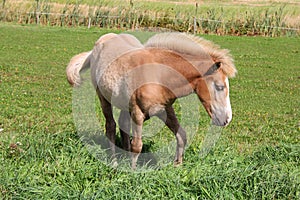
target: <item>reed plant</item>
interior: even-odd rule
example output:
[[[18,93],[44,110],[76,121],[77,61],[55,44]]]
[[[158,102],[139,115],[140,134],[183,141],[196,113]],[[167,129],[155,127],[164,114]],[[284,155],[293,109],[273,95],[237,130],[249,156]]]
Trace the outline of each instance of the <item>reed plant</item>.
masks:
[[[176,4],[168,2],[163,2],[159,3],[155,2],[135,1],[117,1],[117,4],[106,0],[103,1],[69,0],[66,4],[59,0],[55,0],[61,3],[54,3],[50,0],[20,1],[16,2],[3,0],[0,12],[0,21],[15,22],[23,24],[28,24],[37,23],[42,25],[55,26],[91,26],[104,28],[127,29],[145,29],[153,28],[168,29],[176,31],[200,33],[201,34],[210,33],[222,35],[228,34],[233,35],[260,35],[273,37],[284,35],[300,35],[300,23],[295,20],[288,20],[297,16],[297,11],[293,10],[290,6],[275,6],[275,8],[266,7],[260,8],[252,8],[246,9],[242,7],[238,10],[234,7],[201,6],[190,4]]]

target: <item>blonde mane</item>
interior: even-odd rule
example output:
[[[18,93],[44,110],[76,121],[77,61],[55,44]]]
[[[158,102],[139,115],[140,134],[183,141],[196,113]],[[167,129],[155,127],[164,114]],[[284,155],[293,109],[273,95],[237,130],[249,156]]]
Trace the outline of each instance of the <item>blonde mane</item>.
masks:
[[[181,53],[188,54],[196,56],[200,54],[207,54],[211,57],[214,62],[221,62],[221,68],[224,73],[229,77],[234,77],[237,71],[234,65],[232,57],[227,49],[222,49],[217,45],[212,42],[196,36],[188,34],[182,33],[160,33],[162,34],[157,34],[152,37],[146,42],[144,46],[147,47],[165,48]]]

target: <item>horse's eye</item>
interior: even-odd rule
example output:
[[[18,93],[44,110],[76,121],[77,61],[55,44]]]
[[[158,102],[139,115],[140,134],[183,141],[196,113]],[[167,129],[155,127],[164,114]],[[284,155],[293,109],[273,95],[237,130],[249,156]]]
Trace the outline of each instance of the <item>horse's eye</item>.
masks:
[[[220,85],[215,85],[216,90],[219,91],[223,91],[225,87],[226,86]]]

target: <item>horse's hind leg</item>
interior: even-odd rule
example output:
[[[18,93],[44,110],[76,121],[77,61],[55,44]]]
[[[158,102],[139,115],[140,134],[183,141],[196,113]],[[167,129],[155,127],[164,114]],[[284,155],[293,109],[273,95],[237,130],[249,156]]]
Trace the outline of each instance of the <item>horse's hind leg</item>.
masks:
[[[184,149],[187,141],[186,137],[186,133],[184,129],[181,127],[175,114],[174,110],[172,106],[168,106],[167,108],[166,106],[166,112],[167,116],[166,118],[162,115],[158,115],[159,118],[164,121],[167,127],[173,132],[176,137],[177,143],[176,153],[174,163],[175,166],[177,166],[181,164],[183,160]]]
[[[131,122],[130,113],[128,111],[124,111],[122,110],[119,117],[118,123],[119,123],[121,138],[122,142],[122,146],[124,150],[129,151],[130,151],[130,138]]]
[[[112,163],[114,167],[117,166],[117,161],[115,155],[115,148],[116,130],[116,123],[113,117],[112,106],[100,93],[97,89],[98,96],[100,100],[101,106],[104,116],[106,120],[105,127],[106,131],[106,135],[109,140],[109,145],[111,152]]]

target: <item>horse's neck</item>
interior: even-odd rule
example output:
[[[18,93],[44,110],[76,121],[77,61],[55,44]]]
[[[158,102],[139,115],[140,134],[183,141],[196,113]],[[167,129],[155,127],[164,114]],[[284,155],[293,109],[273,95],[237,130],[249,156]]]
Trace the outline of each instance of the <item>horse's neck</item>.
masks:
[[[190,94],[195,90],[198,78],[199,80],[202,76],[213,63],[213,61],[205,56],[201,57],[197,57],[192,55],[180,54],[176,52],[164,49],[152,48],[148,48],[149,55],[151,55],[149,59],[156,63],[160,65],[157,69],[157,71],[155,74],[161,75],[161,82],[171,88],[173,93],[178,97],[186,96]],[[140,59],[148,59],[144,57],[140,57]]]
[[[214,63],[211,58],[210,56],[204,54],[202,55],[196,55],[198,56],[185,54],[180,54],[181,57],[189,63],[190,63],[193,68],[197,70],[198,74],[199,72],[202,77],[207,71]]]

